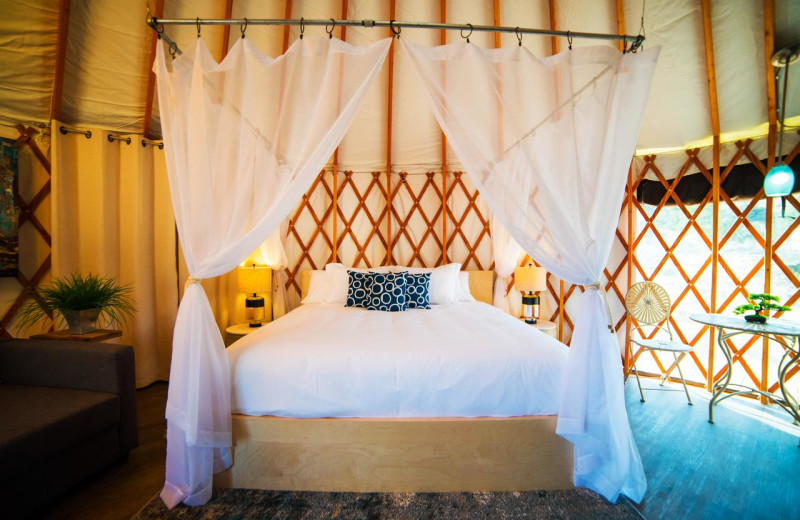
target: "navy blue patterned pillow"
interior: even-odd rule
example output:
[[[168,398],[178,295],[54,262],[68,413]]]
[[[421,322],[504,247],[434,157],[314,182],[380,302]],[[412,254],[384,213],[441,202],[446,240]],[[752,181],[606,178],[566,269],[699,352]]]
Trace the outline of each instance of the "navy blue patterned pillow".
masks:
[[[406,305],[408,309],[414,308],[425,309],[430,309],[429,294],[429,290],[431,273],[410,274],[406,272]]]
[[[372,276],[372,284],[370,290],[370,297],[366,307],[369,310],[377,310],[393,312],[406,310],[406,272],[399,273],[370,273]]]
[[[348,289],[345,307],[367,308],[367,303],[370,297],[370,290],[373,284],[373,277],[375,273],[367,272],[360,272],[348,270]]]

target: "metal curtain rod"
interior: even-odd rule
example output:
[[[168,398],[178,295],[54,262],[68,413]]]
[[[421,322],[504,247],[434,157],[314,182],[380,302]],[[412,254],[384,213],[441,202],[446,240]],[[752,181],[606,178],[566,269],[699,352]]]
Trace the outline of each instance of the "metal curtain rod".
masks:
[[[630,51],[635,52],[641,45],[645,39],[644,35],[631,36],[625,35],[551,30],[517,27],[425,22],[412,22],[388,20],[368,20],[300,19],[183,19],[162,19],[148,16],[147,21],[151,28],[162,35],[164,25],[183,25],[196,26],[207,25],[239,25],[245,29],[251,25],[286,26],[355,26],[371,28],[376,27],[389,27],[399,37],[400,28],[412,28],[442,30],[450,30],[488,32],[513,33],[518,35],[525,34],[565,37],[569,39],[577,38],[590,39],[613,40],[633,43]]]

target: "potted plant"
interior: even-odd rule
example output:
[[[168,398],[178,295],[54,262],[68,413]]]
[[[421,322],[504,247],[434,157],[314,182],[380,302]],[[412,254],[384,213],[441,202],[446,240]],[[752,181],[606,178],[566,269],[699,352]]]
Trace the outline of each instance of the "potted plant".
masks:
[[[749,303],[739,306],[734,309],[734,314],[741,315],[748,311],[755,311],[755,314],[744,314],[745,321],[762,324],[767,321],[767,317],[760,312],[767,310],[780,311],[791,311],[790,307],[778,304],[780,297],[768,294],[749,294],[748,299]]]
[[[66,322],[72,334],[84,334],[95,331],[96,321],[101,316],[108,325],[119,326],[133,316],[135,310],[131,296],[131,285],[121,285],[114,279],[89,273],[85,276],[77,274],[55,279],[48,285],[37,289],[38,297],[31,300],[20,310],[17,329],[26,330],[38,322],[51,318],[62,324]]]

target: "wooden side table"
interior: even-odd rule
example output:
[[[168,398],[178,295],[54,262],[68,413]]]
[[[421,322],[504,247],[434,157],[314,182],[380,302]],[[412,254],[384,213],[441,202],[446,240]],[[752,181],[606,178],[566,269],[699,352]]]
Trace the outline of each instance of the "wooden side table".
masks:
[[[122,336],[122,331],[113,329],[97,329],[92,332],[84,334],[73,334],[68,330],[63,330],[39,334],[30,336],[30,339],[64,340],[75,341],[88,341],[101,342],[113,338]]]
[[[527,324],[538,329],[556,339],[558,339],[558,327],[556,323],[548,320],[538,319],[536,324]],[[521,317],[519,319],[524,322],[525,318]]]
[[[239,339],[257,330],[260,330],[261,327],[250,327],[248,323],[242,323],[240,324],[232,325],[226,328],[226,333],[225,344],[226,348]]]

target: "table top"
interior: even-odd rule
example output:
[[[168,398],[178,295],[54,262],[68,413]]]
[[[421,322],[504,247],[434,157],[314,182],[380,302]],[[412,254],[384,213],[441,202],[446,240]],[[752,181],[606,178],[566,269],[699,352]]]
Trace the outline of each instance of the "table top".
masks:
[[[548,320],[538,319],[536,323],[527,325],[533,326],[537,328],[545,330],[557,327],[557,323]],[[518,318],[523,321],[527,318],[524,317]]]
[[[226,332],[230,334],[239,335],[245,335],[260,329],[260,327],[250,327],[248,322],[239,324],[232,325],[226,328]]]
[[[693,321],[717,327],[728,329],[738,330],[746,332],[773,334],[785,336],[800,336],[800,323],[790,321],[781,319],[769,318],[767,322],[763,324],[753,323],[745,321],[744,317],[731,316],[718,314],[693,314],[689,316]]]
[[[54,331],[30,336],[30,339],[43,339],[60,340],[83,341],[102,341],[113,338],[122,336],[122,330],[106,329],[96,329],[95,331],[83,334],[72,334],[68,329],[66,330]]]

